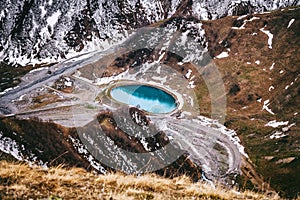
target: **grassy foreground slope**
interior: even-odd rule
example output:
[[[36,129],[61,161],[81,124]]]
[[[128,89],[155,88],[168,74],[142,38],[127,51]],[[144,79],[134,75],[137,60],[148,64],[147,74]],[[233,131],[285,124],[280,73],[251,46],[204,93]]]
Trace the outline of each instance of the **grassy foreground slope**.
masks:
[[[46,170],[39,167],[30,167],[24,164],[0,161],[0,199],[91,199],[281,199],[277,196],[267,196],[249,191],[240,192],[233,190],[228,190],[220,187],[214,188],[206,183],[193,183],[186,177],[182,177],[171,179],[167,179],[152,175],[137,176],[117,174],[97,175],[87,172],[81,168],[76,168],[66,169],[62,167],[51,168]]]

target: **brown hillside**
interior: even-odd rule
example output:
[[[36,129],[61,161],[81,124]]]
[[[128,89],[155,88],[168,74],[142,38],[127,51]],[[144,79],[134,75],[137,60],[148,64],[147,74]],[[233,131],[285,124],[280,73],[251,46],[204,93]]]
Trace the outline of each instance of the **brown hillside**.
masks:
[[[0,164],[0,199],[41,199],[45,198],[52,199],[131,199],[219,199],[270,199],[281,199],[277,196],[267,196],[249,191],[241,192],[233,190],[227,190],[220,187],[214,188],[208,184],[200,183],[193,183],[186,177],[180,177],[172,179],[166,179],[158,177],[154,175],[132,176],[119,174],[110,174],[98,176],[92,173],[88,173],[80,168],[73,168],[68,170],[61,167],[51,168],[46,170],[39,167],[30,167],[24,164],[10,163],[3,161]]]
[[[299,174],[300,168],[299,152],[300,136],[299,118],[300,92],[299,82],[300,70],[300,53],[299,49],[300,39],[300,7],[276,11],[270,13],[254,15],[250,15],[240,20],[236,17],[228,17],[214,21],[205,21],[204,26],[209,44],[209,50],[212,56],[216,56],[225,51],[229,53],[229,57],[214,60],[223,76],[223,80],[227,91],[227,119],[225,125],[237,131],[254,165],[259,173],[263,175],[266,181],[270,182],[271,186],[284,195],[291,197],[299,192],[300,178]],[[272,120],[288,122],[289,126],[270,127],[265,125]],[[268,36],[259,29],[269,30],[273,34],[272,49],[268,47]],[[271,114],[263,108],[264,102],[269,100],[268,108],[275,114]],[[283,137],[270,139],[277,132],[284,134]],[[289,22],[293,19],[295,19],[294,23],[287,29]],[[245,22],[244,29],[235,29],[231,27],[241,27]]]

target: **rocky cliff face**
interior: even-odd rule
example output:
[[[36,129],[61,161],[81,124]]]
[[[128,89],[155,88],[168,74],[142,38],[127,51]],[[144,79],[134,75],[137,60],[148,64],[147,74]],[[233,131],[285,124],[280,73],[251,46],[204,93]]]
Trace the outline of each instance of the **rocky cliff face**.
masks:
[[[300,5],[299,0],[284,0],[270,1],[256,0],[242,1],[224,0],[220,1],[194,0],[149,0],[145,1],[137,0],[112,1],[108,0],[95,1],[85,0],[58,1],[54,0],[48,1],[41,0],[37,1],[32,0],[18,1],[5,0],[1,2],[0,13],[0,59],[17,64],[25,65],[31,63],[45,63],[56,62],[65,58],[71,57],[78,52],[90,51],[95,50],[104,49],[120,41],[128,36],[129,31],[175,16],[188,16],[193,15],[200,19],[214,19],[230,15],[242,15],[257,12],[263,12],[289,6]]]

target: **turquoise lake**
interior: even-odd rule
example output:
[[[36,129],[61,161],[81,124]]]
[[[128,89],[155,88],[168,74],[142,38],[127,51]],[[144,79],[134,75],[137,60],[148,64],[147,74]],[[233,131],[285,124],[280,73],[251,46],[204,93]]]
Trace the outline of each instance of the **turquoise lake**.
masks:
[[[148,112],[161,114],[165,113],[169,113],[176,109],[177,105],[176,100],[173,96],[166,92],[158,88],[146,85],[121,85],[123,86],[118,86],[112,89],[110,93],[112,98],[120,102],[133,106],[137,107]]]

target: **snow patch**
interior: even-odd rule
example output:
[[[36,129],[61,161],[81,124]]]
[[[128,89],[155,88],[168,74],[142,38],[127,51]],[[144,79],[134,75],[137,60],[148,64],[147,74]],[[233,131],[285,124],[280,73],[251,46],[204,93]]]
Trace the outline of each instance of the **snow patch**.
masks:
[[[194,83],[194,81],[190,81],[188,86],[186,87],[189,88],[194,89],[196,87]]]
[[[252,17],[252,18],[248,20],[244,20],[243,22],[244,22],[242,26],[240,27],[232,27],[232,29],[236,29],[237,30],[241,29],[245,29],[245,24],[246,26],[247,22],[252,22],[252,21],[260,19],[261,18],[256,17]],[[236,19],[238,20],[245,18],[242,16],[238,18]]]
[[[265,126],[269,126],[275,128],[280,127],[278,126],[283,126],[288,125],[289,121],[283,122],[284,121],[278,122],[276,120],[272,120],[274,121],[271,121],[266,124],[265,125]]]
[[[18,100],[19,101],[23,101],[25,96],[27,95],[25,94],[24,94],[20,96]]]
[[[64,83],[64,85],[68,87],[72,87],[73,83],[74,82],[66,80]]]
[[[33,73],[45,70],[48,70],[50,68],[48,67],[39,67],[41,68],[34,69],[29,72],[29,73]]]
[[[277,131],[269,137],[271,138],[269,139],[279,139],[283,137],[286,137],[287,135],[281,132]]]
[[[149,146],[146,140],[146,138],[142,137],[140,140],[141,143],[146,151],[148,151],[148,152],[152,150],[147,146]]]
[[[47,23],[47,25],[43,28],[41,29],[40,34],[41,38],[44,40],[45,40],[50,37],[50,33],[48,27],[52,28],[51,29],[50,31],[53,32],[54,28],[54,26],[58,21],[59,16],[61,15],[61,11],[59,9],[58,11],[54,13],[49,17],[48,17],[46,21]],[[46,63],[50,63],[51,61],[51,60],[49,57],[47,62],[46,60]],[[21,62],[24,63],[24,62],[25,61]]]
[[[241,15],[243,16],[239,16],[237,19],[237,20],[241,20],[245,18],[246,17],[248,16],[246,15]]]
[[[242,106],[242,110],[244,110],[248,108],[248,106],[244,106],[243,108]]]
[[[290,28],[293,23],[294,23],[295,19],[291,19],[287,27],[288,28]]]
[[[47,19],[47,24],[51,27],[52,31],[54,26],[58,21],[59,17],[61,14],[60,10],[58,10],[58,11],[54,13],[49,17]]]
[[[275,89],[274,86],[270,86],[269,88],[269,92]]]
[[[257,102],[261,103],[262,102],[262,98],[258,99],[257,98]]]
[[[45,14],[46,16],[47,11],[44,6],[41,6],[39,7],[41,11],[41,18],[44,18]]]
[[[3,137],[3,133],[4,132],[0,131],[0,150],[3,152],[11,155],[18,160],[23,160],[23,156],[19,149],[20,149],[20,146],[15,141],[8,137]]]
[[[258,61],[255,61],[255,64],[260,65],[260,60],[256,60]]]
[[[232,29],[237,30],[245,29],[244,25],[245,27],[245,23],[240,27],[232,27]]]
[[[183,33],[182,32],[181,41],[181,45],[184,46],[185,46],[186,42],[187,44],[188,39],[188,35],[190,32],[191,31],[187,31]]]
[[[273,34],[268,30],[263,29],[266,27],[259,29],[261,32],[265,33],[268,37],[268,45],[269,49],[273,49],[272,48]]]
[[[189,68],[188,71],[186,75],[184,76],[188,79],[190,79],[192,72],[191,68],[190,70]]]
[[[12,90],[14,90],[18,88],[20,86],[15,86],[17,87],[9,88],[6,89],[2,92],[0,92],[0,95],[2,95]]]
[[[253,17],[250,19],[246,21],[250,21],[251,22],[255,20],[259,20],[261,18],[257,17]]]
[[[274,69],[275,64],[274,62],[270,68],[270,70]]]
[[[0,16],[0,20],[5,17],[5,11],[3,10],[1,10]]]
[[[265,102],[264,100],[264,104],[262,110],[266,110],[268,112],[273,115],[275,115],[274,111],[273,113],[272,110],[268,107],[270,104],[270,100],[266,100]]]
[[[297,124],[294,123],[292,124],[288,125],[290,126],[284,127],[283,126],[282,131],[285,132],[289,131],[291,127],[292,127]]]
[[[225,58],[229,56],[228,52],[223,52],[217,56],[215,57],[218,59],[220,59]]]
[[[106,173],[106,171],[100,163],[96,161],[96,160],[89,152],[86,148],[81,142],[80,140],[76,139],[71,136],[69,136],[69,138],[72,142],[73,143],[73,147],[77,150],[78,153],[83,154],[83,155],[89,162],[93,168],[99,171],[104,174]],[[90,141],[88,142],[92,142],[94,141]]]

